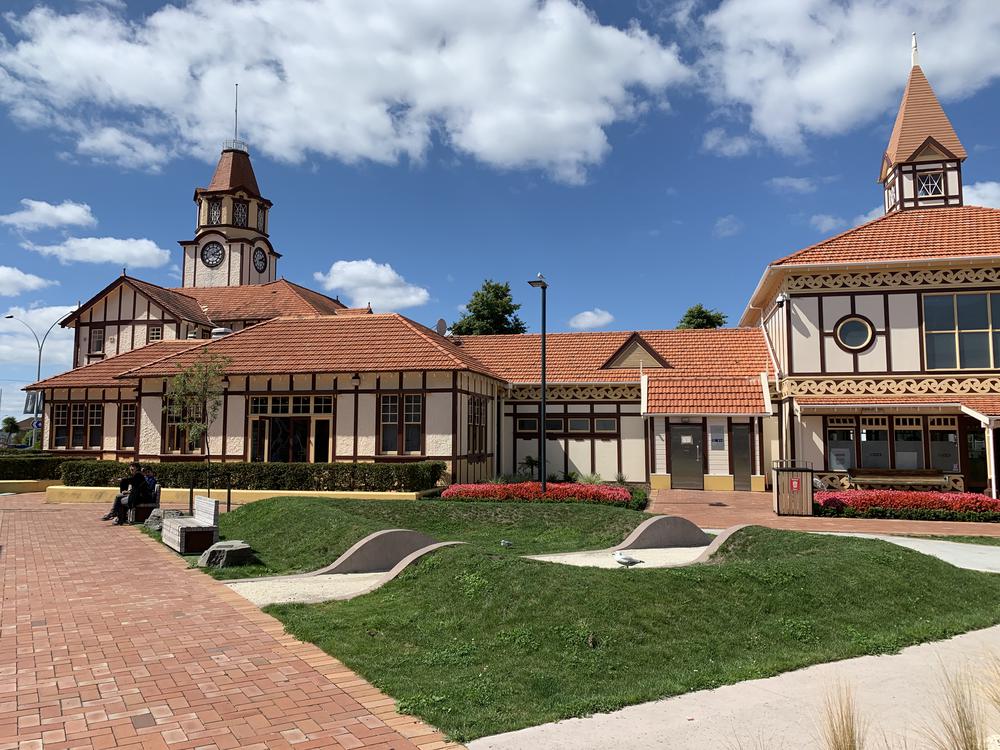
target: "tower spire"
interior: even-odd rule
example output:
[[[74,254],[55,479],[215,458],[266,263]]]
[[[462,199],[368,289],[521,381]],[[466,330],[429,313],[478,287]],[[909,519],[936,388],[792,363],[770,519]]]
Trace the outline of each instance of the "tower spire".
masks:
[[[234,119],[234,140],[239,142],[238,125],[238,89],[239,85],[237,81],[235,84],[235,96]],[[915,33],[914,36],[914,50],[916,45],[915,38]]]
[[[911,53],[911,67],[919,66],[919,53],[918,49],[917,36],[916,32],[912,32]]]

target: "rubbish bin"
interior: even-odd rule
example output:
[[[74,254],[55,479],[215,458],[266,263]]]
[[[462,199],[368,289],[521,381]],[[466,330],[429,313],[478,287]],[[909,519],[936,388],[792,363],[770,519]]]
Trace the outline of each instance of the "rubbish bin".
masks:
[[[788,515],[809,516],[813,515],[813,475],[814,471],[811,462],[787,461],[774,461],[772,465],[773,479],[774,511],[779,515]]]

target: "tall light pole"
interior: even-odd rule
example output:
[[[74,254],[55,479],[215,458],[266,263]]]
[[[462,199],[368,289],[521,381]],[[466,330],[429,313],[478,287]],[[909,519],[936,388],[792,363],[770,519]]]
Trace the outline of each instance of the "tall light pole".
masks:
[[[547,437],[546,422],[546,393],[547,389],[546,376],[546,299],[548,283],[540,272],[535,279],[528,282],[530,286],[541,289],[541,387],[539,433],[540,468],[541,492],[545,494],[547,481],[546,444]]]
[[[36,374],[36,382],[41,381],[41,369],[43,348],[48,336],[62,318],[58,319],[51,324],[45,334],[40,338],[31,325],[23,320],[12,315],[6,315],[5,318],[18,321],[27,328],[31,332],[35,339],[38,347],[38,354]],[[39,420],[41,403],[40,394],[37,394],[35,400],[35,407],[32,428],[32,448],[38,448],[38,429],[36,425]]]

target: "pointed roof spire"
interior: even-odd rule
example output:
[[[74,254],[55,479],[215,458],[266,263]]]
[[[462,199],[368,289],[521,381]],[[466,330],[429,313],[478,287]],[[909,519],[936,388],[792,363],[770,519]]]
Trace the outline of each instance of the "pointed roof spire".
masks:
[[[891,169],[897,164],[910,161],[929,139],[958,159],[965,160],[967,154],[956,133],[919,64],[915,32],[912,38],[911,54],[913,63],[886,151],[883,159],[880,181],[884,181]]]
[[[223,145],[223,149],[211,181],[208,187],[199,189],[196,193],[207,192],[230,192],[241,188],[254,197],[261,197],[259,189],[251,162],[246,144],[240,141],[226,141]]]

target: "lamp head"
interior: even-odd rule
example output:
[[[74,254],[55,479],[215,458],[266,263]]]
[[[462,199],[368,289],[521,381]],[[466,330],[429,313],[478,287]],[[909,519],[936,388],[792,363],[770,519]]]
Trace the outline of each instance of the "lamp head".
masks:
[[[537,288],[541,288],[545,289],[548,285],[544,277],[541,273],[538,273],[536,279],[531,280],[528,282],[530,286]]]

